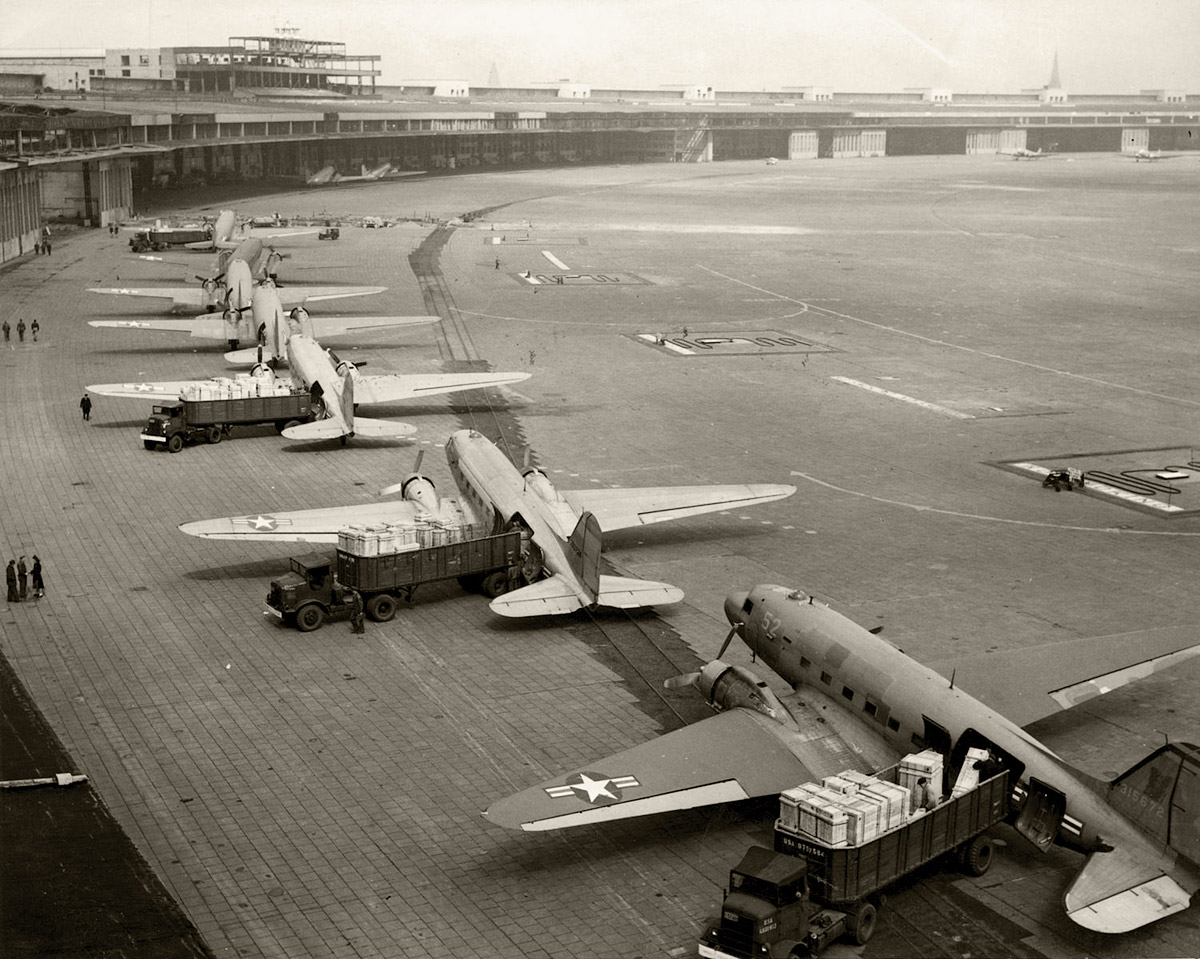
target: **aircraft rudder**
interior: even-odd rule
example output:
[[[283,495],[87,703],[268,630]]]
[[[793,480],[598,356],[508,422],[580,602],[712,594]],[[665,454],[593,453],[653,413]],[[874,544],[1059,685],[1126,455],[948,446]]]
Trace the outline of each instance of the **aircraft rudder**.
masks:
[[[572,570],[593,598],[598,595],[600,584],[600,557],[602,545],[600,525],[593,513],[586,511],[581,514],[574,530],[568,540],[566,554]]]

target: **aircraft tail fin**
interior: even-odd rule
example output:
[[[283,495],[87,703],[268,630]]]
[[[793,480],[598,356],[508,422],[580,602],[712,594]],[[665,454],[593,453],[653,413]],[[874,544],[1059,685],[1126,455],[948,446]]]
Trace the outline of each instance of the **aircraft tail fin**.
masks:
[[[578,578],[594,603],[600,590],[600,578],[601,530],[596,517],[590,512],[585,511],[580,517],[567,543],[566,555],[572,571]]]
[[[1200,747],[1185,743],[1167,743],[1112,781],[1109,787],[1108,802],[1148,834],[1195,863],[1200,864]]]

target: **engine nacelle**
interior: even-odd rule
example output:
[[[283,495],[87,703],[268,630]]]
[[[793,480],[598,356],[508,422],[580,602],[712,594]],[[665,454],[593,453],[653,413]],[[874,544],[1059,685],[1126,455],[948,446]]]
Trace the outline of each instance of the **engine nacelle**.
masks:
[[[703,666],[697,685],[710,704],[720,710],[741,707],[755,710],[780,722],[790,724],[794,722],[787,708],[765,682],[744,667],[730,665],[720,660],[715,660]]]
[[[401,495],[404,500],[413,502],[432,514],[437,515],[440,510],[440,497],[432,481],[428,478],[419,474],[412,474],[403,483],[401,487]]]
[[[534,492],[542,499],[549,503],[557,502],[562,498],[560,494],[543,471],[536,468],[531,468],[523,473],[525,488]]]

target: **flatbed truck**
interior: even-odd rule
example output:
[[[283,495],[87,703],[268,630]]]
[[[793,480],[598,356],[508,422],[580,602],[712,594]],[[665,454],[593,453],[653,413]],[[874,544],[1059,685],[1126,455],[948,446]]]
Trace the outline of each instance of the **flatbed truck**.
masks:
[[[456,578],[463,588],[495,598],[521,580],[522,538],[518,530],[502,534],[372,556],[357,555],[339,547],[334,555],[315,553],[291,558],[289,572],[271,582],[267,599],[268,613],[280,618],[284,624],[306,632],[318,629],[327,618],[342,618],[350,614],[350,590],[360,593],[367,617],[383,623],[394,618],[399,600],[409,602],[419,585]]]
[[[720,917],[709,924],[699,942],[698,954],[706,959],[795,959],[817,955],[843,935],[864,946],[874,931],[883,889],[937,857],[955,853],[960,868],[969,875],[983,876],[992,862],[994,847],[984,831],[1004,819],[1010,807],[1009,771],[1004,770],[973,788],[911,818],[903,824],[859,845],[834,845],[775,826],[774,849],[753,846],[731,872]]]
[[[181,400],[177,403],[155,405],[141,436],[145,450],[152,450],[164,448],[173,454],[179,452],[187,442],[204,442],[215,444],[230,435],[234,426],[270,423],[281,433],[288,427],[313,419],[311,396],[307,390],[297,389],[289,394],[209,400]]]

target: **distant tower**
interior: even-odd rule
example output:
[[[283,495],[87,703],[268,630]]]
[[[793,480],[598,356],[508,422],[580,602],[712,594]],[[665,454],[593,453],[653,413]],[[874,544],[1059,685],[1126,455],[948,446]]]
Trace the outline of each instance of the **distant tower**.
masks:
[[[1062,89],[1062,85],[1060,79],[1058,58],[1057,51],[1055,51],[1053,62],[1052,71],[1049,83],[1047,88],[1057,90]]]
[[[496,88],[500,87],[500,79],[498,69],[496,63],[493,62],[489,73],[488,84],[489,88]]]

